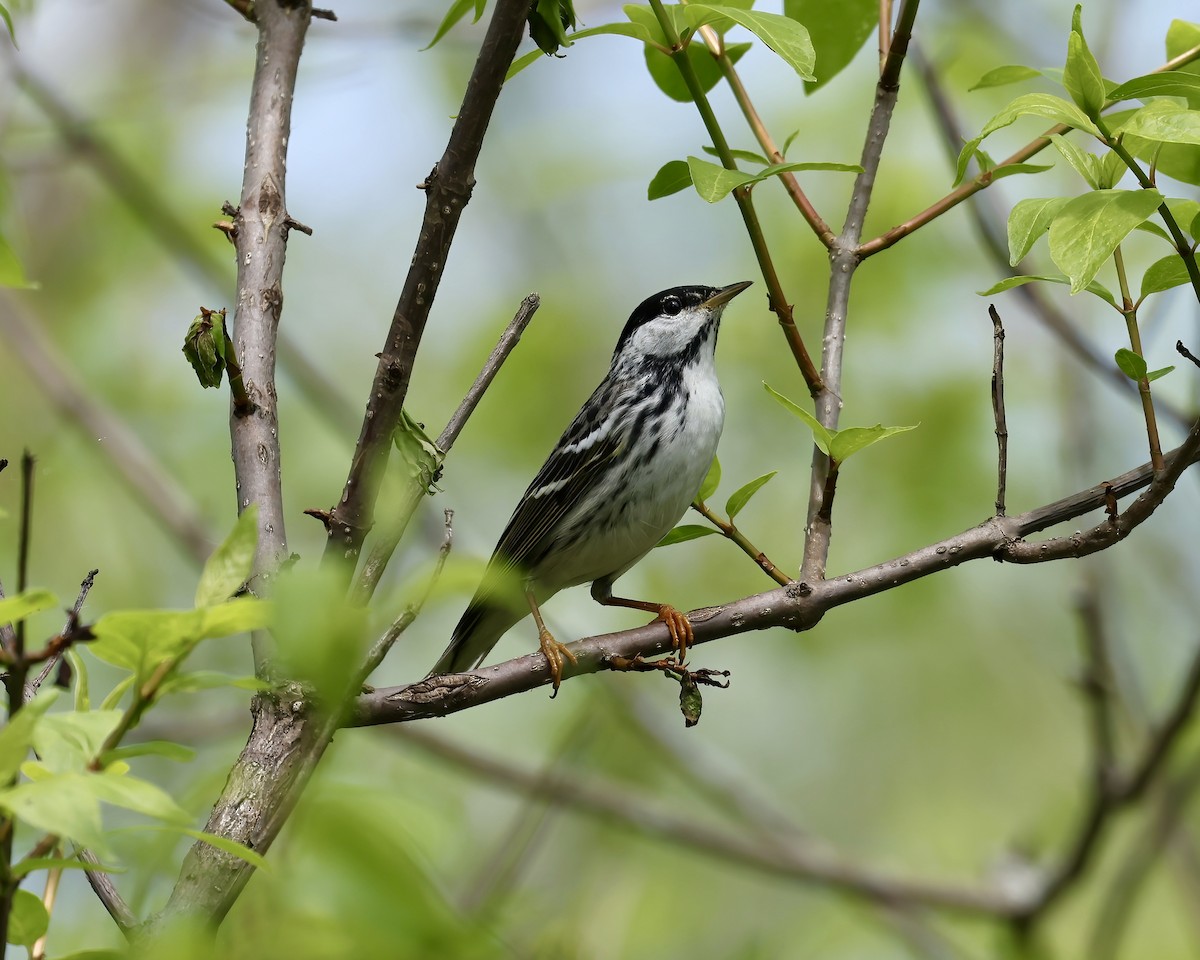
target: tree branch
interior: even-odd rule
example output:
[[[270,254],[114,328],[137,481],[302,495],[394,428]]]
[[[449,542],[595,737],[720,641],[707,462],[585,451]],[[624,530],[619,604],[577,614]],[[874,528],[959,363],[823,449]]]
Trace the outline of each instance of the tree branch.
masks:
[[[503,82],[525,28],[529,0],[498,0],[445,151],[425,182],[426,210],[411,263],[393,318],[370,391],[366,412],[342,496],[330,512],[329,532],[323,562],[344,568],[347,582],[352,575],[364,540],[373,525],[375,502],[392,443],[392,433],[400,419],[416,356],[459,220],[473,190],[475,164]]]
[[[862,170],[856,179],[843,228],[830,252],[830,278],[823,341],[821,376],[822,389],[814,398],[817,419],[829,430],[836,429],[842,404],[841,380],[850,288],[857,267],[863,258],[859,245],[892,115],[898,98],[900,72],[911,35],[920,0],[904,0],[877,86],[860,163]],[[829,468],[829,458],[814,445],[812,461],[804,553],[801,569],[802,578],[817,581],[824,577],[832,533],[827,511],[822,515]]]
[[[895,559],[832,579],[800,582],[718,606],[690,612],[695,645],[755,630],[783,627],[797,631],[809,630],[832,608],[874,595],[972,560],[984,558],[1023,563],[1080,555],[1111,545],[1107,528],[1116,526],[1123,536],[1149,516],[1169,491],[1184,468],[1200,459],[1200,423],[1196,424],[1184,444],[1167,454],[1168,466],[1156,479],[1149,463],[1073,495],[1016,516],[990,518],[978,526]],[[352,725],[392,723],[450,714],[530,690],[550,682],[546,659],[535,653],[465,673],[426,678],[410,685],[378,689],[359,698]],[[630,630],[584,638],[568,646],[579,662],[564,669],[564,678],[604,670],[608,657],[650,656],[672,650],[668,629],[658,622]],[[1021,538],[1090,512],[1150,484],[1149,488],[1114,522],[1107,519],[1092,530],[1060,540],[1026,543]]]
[[[258,543],[253,572],[260,586],[288,555],[283,503],[275,371],[277,333],[283,306],[282,280],[289,229],[285,184],[291,110],[299,62],[311,14],[310,3],[285,0],[259,0],[254,9],[259,36],[247,127],[246,154],[240,204],[236,214],[237,284],[238,298],[232,331],[247,393],[254,410],[241,415],[231,406],[230,425],[239,514],[253,503],[258,505]],[[252,638],[256,673],[261,677],[269,676],[272,648],[268,632],[259,630]]]

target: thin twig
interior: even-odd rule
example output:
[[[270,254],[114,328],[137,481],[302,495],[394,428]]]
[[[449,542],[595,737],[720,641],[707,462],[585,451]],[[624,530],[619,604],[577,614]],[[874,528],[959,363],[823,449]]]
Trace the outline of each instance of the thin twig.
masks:
[[[1185,467],[1200,459],[1200,423],[1181,446],[1167,454],[1168,468],[1156,475],[1149,464],[1062,499],[1015,516],[994,517],[959,534],[866,569],[834,578],[800,582],[721,605],[690,612],[695,645],[746,632],[780,626],[799,631],[811,629],[830,609],[887,591],[972,560],[987,558],[1008,562],[1033,563],[1097,552],[1123,538],[1157,509]],[[351,724],[360,725],[403,722],[453,713],[534,689],[551,681],[546,658],[536,653],[464,673],[427,678],[411,685],[378,689],[359,698]],[[630,630],[584,638],[568,646],[578,661],[570,676],[581,676],[604,668],[606,658],[648,656],[672,650],[669,630],[662,623],[653,623]],[[1026,544],[1024,537],[1104,507],[1113,497],[1120,498],[1149,486],[1115,521],[1107,519],[1095,528],[1064,538]]]
[[[1176,351],[1182,356],[1190,361],[1194,364],[1200,367],[1200,359],[1196,356],[1185,346],[1181,340],[1177,340],[1176,345]]]
[[[423,484],[410,483],[407,490],[387,505],[388,512],[357,575],[351,594],[355,604],[364,605],[370,601],[395,550],[406,532],[412,516],[427,493]],[[516,345],[540,304],[540,299],[535,292],[524,299],[462,401],[435,442],[442,455],[448,454],[459,434],[503,364]]]
[[[766,574],[782,586],[791,583],[795,580],[781,570],[758,548],[752,543],[732,521],[721,517],[710,509],[705,502],[698,500],[691,505],[694,510],[714,525],[721,534],[738,546]]]
[[[426,209],[406,279],[394,313],[367,402],[367,407],[342,495],[331,511],[323,563],[342,570],[348,584],[364,541],[373,524],[376,500],[392,443],[392,434],[400,420],[415,360],[456,229],[474,186],[474,167],[503,82],[524,32],[529,8],[528,0],[498,0],[444,153],[423,184],[426,195]]]
[[[1005,333],[1001,318],[994,306],[989,305],[988,310],[993,326],[994,353],[991,386],[992,402],[998,450],[998,467],[997,494],[995,504],[996,516],[1004,516],[1006,511],[1006,486],[1008,439],[1004,394],[1004,377],[1003,373]]]
[[[443,452],[448,452],[503,364],[516,345],[541,303],[539,295],[532,292],[523,300],[473,383],[435,442]]]
[[[1115,813],[1139,799],[1161,771],[1196,709],[1200,696],[1200,649],[1193,656],[1186,678],[1158,730],[1150,737],[1127,775],[1106,777],[1102,785],[1093,790],[1075,837],[1039,892],[1011,917],[1021,937],[1029,938],[1033,928],[1086,871],[1111,825]]]
[[[92,569],[81,583],[80,589],[75,602],[68,616],[67,622],[61,633],[66,634],[75,622],[77,623],[83,604],[99,573],[99,569]],[[47,659],[43,668],[29,686],[26,692],[26,701],[35,695],[59,660],[59,655]]]
[[[123,934],[128,938],[137,927],[138,919],[117,889],[114,882],[106,872],[98,870],[87,870],[86,874],[89,884],[99,900]],[[84,849],[77,849],[75,854],[78,859],[93,866],[101,866],[101,862],[91,851]]]

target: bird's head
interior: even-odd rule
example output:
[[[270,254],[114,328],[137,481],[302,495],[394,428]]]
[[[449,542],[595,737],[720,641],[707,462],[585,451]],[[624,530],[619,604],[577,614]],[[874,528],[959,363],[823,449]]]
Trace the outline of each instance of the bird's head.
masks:
[[[713,343],[722,313],[729,301],[751,285],[751,281],[742,281],[720,288],[698,285],[679,286],[665,290],[646,299],[634,310],[622,332],[613,355],[614,364],[620,358],[669,358],[683,354],[694,355],[704,343]]]

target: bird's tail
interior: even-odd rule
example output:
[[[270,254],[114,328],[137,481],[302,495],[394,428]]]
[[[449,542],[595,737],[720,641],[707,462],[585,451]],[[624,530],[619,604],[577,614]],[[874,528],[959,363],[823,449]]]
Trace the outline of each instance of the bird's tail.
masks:
[[[526,616],[529,611],[517,604],[499,602],[494,598],[478,594],[473,599],[454,630],[450,643],[431,670],[430,675],[464,672],[476,668],[504,634],[515,624]]]

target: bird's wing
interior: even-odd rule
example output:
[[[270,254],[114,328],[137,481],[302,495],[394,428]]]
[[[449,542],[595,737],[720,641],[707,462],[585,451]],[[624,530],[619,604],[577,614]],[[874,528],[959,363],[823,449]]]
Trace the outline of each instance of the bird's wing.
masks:
[[[527,574],[543,557],[552,544],[557,525],[585,497],[627,441],[630,431],[629,418],[618,415],[614,386],[603,382],[557,442],[554,451],[530,484],[502,534],[481,583],[455,629],[451,642],[434,667],[432,673],[460,672],[478,665],[503,633],[527,613],[522,587]]]
[[[618,413],[620,405],[613,402],[611,383],[606,382],[600,386],[561,437],[553,452],[530,484],[500,538],[489,566],[502,576],[521,575],[536,565],[552,542],[551,535],[559,523],[593,488],[598,478],[604,474],[611,460],[619,454],[627,441],[629,430],[627,418]]]

